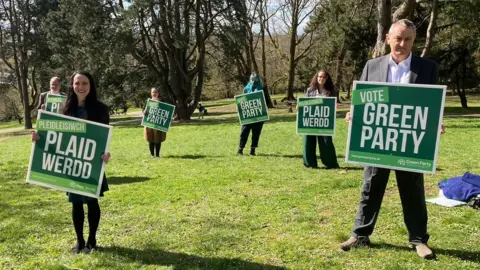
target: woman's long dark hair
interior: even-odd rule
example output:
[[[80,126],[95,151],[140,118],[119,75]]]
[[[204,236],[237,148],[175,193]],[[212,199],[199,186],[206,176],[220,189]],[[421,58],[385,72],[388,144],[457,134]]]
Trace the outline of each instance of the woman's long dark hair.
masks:
[[[331,96],[335,96],[335,88],[332,80],[330,75],[326,70],[322,69],[323,70],[318,71],[312,78],[310,82],[309,87],[311,90],[318,89],[316,90],[320,91],[319,86],[320,88],[318,81],[318,75],[322,72],[324,72],[326,74],[327,78],[325,83],[324,85],[325,91],[324,95],[329,97]]]
[[[67,115],[74,116],[78,108],[78,99],[74,91],[73,83],[74,81],[74,77],[79,74],[87,77],[89,81],[90,85],[90,93],[86,96],[85,105],[85,109],[87,113],[87,116],[90,116],[88,112],[92,113],[95,109],[95,105],[97,104],[97,94],[94,80],[91,74],[85,71],[77,71],[71,76],[69,85],[68,90],[67,98],[65,104],[64,114]]]

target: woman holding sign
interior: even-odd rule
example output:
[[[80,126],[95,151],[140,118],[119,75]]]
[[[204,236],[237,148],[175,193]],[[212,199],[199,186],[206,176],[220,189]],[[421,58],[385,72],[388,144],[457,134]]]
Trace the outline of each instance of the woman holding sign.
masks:
[[[158,130],[146,127],[144,129],[144,137],[149,143],[149,148],[151,156],[153,159],[154,157],[158,158],[160,157],[161,143],[165,141],[166,137],[166,133]],[[159,93],[158,89],[152,87],[151,92],[151,99],[157,101],[159,100]]]
[[[242,125],[241,130],[239,147],[237,155],[243,155],[243,150],[246,145],[250,133],[250,129],[252,132],[252,140],[250,153],[251,157],[256,155],[256,151],[255,151],[258,146],[260,136],[263,126],[264,122],[258,122],[256,123]],[[258,75],[253,72],[250,77],[250,81],[244,88],[243,93],[246,94],[255,92],[259,91],[263,91],[263,86],[261,81]]]
[[[108,107],[97,99],[97,95],[94,81],[92,77],[89,73],[80,71],[72,75],[66,101],[61,108],[61,112],[65,115],[88,120],[104,124],[109,124],[109,114]],[[72,249],[72,253],[89,253],[92,249],[96,248],[96,236],[101,214],[99,204],[97,199],[72,193],[67,193],[69,202],[72,202],[72,216],[74,228],[77,236],[77,241],[75,245]],[[88,210],[89,235],[86,244],[84,239],[83,232],[84,221],[85,217],[83,204],[87,204]],[[108,190],[108,183],[104,174],[101,189],[100,196],[103,196],[103,193]],[[111,155],[107,152],[100,157],[107,164]],[[39,135],[32,131],[32,140],[39,140]]]
[[[317,141],[320,151],[320,159],[327,169],[340,168],[336,158],[336,153],[331,136],[319,136],[305,135],[303,141],[303,161],[305,166],[311,168],[318,168],[316,152]],[[321,70],[314,75],[306,92],[306,97],[335,97],[335,91],[333,82],[329,73],[325,70]]]

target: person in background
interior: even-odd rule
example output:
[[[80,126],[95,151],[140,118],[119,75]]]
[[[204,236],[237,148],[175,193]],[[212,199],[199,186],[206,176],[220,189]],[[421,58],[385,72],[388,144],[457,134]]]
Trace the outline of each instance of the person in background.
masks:
[[[144,137],[147,142],[148,140],[150,153],[152,158],[160,158],[161,143],[165,141],[166,139],[166,133],[161,131],[145,127],[144,130]],[[151,91],[151,99],[157,101],[159,101],[159,94],[160,94],[157,88],[152,88]]]
[[[61,85],[61,81],[59,77],[55,76],[50,79],[50,90],[47,92],[41,93],[40,96],[40,100],[39,105],[37,109],[40,110],[45,110],[45,104],[46,98],[49,93],[51,94],[60,95],[65,95],[65,93],[61,92],[60,93]]]
[[[103,103],[97,100],[97,94],[95,84],[92,76],[88,72],[82,71],[74,73],[71,78],[66,101],[60,108],[60,112],[65,115],[88,120],[109,125],[109,111],[107,106]],[[101,213],[98,199],[71,193],[67,193],[68,197],[68,201],[72,203],[72,218],[77,240],[72,250],[73,253],[88,253],[97,247],[96,235],[100,220]],[[85,214],[84,213],[84,204],[87,204],[88,210],[89,235],[86,243],[83,234]],[[100,196],[104,196],[104,192],[109,190],[106,176],[104,174],[101,189]],[[101,155],[103,162],[107,164],[111,156],[108,152]],[[37,141],[40,137],[36,132],[32,130],[32,141]]]
[[[256,151],[263,126],[264,122],[258,122],[256,123],[242,125],[241,130],[239,146],[237,153],[237,155],[243,155],[243,150],[247,143],[250,132],[252,130],[252,137],[250,153],[251,157],[256,155]],[[261,81],[259,77],[256,73],[252,73],[250,77],[250,82],[244,87],[243,94],[251,93],[259,91],[263,91],[263,86]]]
[[[340,168],[337,160],[335,147],[331,136],[318,136],[306,135],[303,139],[303,162],[306,167],[311,168],[318,168],[316,152],[317,141],[320,153],[320,159],[327,169],[333,169]],[[333,82],[329,73],[325,70],[321,70],[314,75],[306,92],[306,97],[335,97],[336,95]]]

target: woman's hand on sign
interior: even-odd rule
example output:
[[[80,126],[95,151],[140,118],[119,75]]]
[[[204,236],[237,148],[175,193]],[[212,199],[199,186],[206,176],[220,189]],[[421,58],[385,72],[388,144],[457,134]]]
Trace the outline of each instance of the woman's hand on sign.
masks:
[[[108,152],[105,153],[101,155],[101,159],[103,160],[105,164],[108,164],[109,158],[110,160],[111,154]]]
[[[440,134],[444,134],[446,131],[444,123],[442,122],[440,130]]]
[[[350,122],[352,118],[351,115],[350,111],[349,113],[348,111],[345,117],[345,121],[348,122]]]
[[[31,138],[32,142],[35,142],[40,139],[40,136],[35,132],[37,131],[34,130],[30,131],[30,132],[32,136]]]
[[[42,104],[41,106],[41,110],[45,110],[45,104]]]

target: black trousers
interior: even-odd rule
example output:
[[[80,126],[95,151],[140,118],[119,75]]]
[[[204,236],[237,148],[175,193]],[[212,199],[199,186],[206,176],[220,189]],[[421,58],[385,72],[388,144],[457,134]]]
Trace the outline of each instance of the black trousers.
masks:
[[[258,147],[258,144],[260,136],[263,126],[264,122],[258,122],[252,124],[242,125],[241,130],[239,148],[242,149],[245,147],[250,133],[251,130],[252,132],[252,139],[251,148],[255,148]]]
[[[308,135],[303,137],[303,162],[306,167],[314,168],[318,167],[316,151],[317,145],[317,141],[320,154],[320,159],[323,164],[329,169],[336,168],[340,168],[337,160],[335,147],[331,136],[312,136]]]
[[[427,233],[427,224],[428,220],[424,188],[424,179],[423,174],[403,171],[395,170],[403,211],[404,219],[409,235],[409,242],[414,245],[422,243],[427,243],[429,236]],[[364,180],[361,193],[361,198],[352,235],[359,238],[368,236],[372,234],[377,220],[390,173],[390,169],[386,169],[373,167],[364,167]]]

